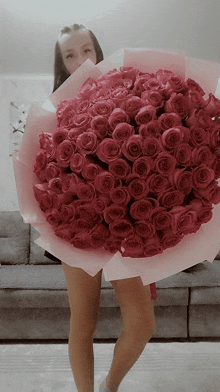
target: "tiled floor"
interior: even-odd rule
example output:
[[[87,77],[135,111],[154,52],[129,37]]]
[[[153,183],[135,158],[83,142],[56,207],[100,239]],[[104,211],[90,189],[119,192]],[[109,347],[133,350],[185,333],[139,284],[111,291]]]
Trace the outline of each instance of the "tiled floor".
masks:
[[[120,387],[120,392],[220,392],[220,343],[149,343],[146,347],[140,358],[125,378]],[[5,392],[76,392],[68,357],[68,349],[67,345],[58,344],[56,345],[36,345],[0,345],[0,391]],[[95,366],[95,392],[98,392],[98,386],[107,374],[113,354],[114,344],[94,344]]]

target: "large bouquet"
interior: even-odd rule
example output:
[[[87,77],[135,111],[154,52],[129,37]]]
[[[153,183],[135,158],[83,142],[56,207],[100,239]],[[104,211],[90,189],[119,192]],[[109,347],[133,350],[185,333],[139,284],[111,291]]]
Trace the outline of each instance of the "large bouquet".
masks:
[[[200,232],[205,224],[212,231],[216,225],[213,219],[213,206],[220,203],[220,189],[218,185],[219,168],[220,100],[209,90],[205,90],[208,82],[200,85],[200,78],[187,76],[186,67],[187,61],[183,56],[167,53],[130,50],[130,61],[126,61],[126,56],[123,50],[123,64],[118,58],[119,53],[96,66],[89,61],[74,74],[50,97],[57,111],[48,112],[49,117],[41,116],[42,126],[30,123],[30,129],[35,127],[35,153],[32,157],[32,192],[37,202],[26,220],[35,226],[43,237],[38,243],[71,265],[80,266],[92,274],[106,266],[109,279],[140,275],[147,284],[176,272],[205,259],[192,259],[193,244],[201,240],[206,231]],[[160,56],[160,61],[152,67],[152,53]],[[161,67],[170,61],[169,55],[173,58],[172,66]],[[62,254],[58,250],[56,243],[62,243]],[[182,252],[185,261],[176,262]],[[27,145],[23,149],[23,154],[27,154]],[[186,246],[190,247],[187,260]],[[180,241],[186,240],[181,249]],[[218,252],[218,243],[213,255]],[[154,271],[151,278],[150,269]]]

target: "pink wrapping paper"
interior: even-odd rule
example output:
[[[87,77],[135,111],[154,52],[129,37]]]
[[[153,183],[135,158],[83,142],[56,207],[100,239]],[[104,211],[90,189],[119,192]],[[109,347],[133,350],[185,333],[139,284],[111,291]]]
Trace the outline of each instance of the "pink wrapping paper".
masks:
[[[190,77],[202,86],[207,96],[210,92],[220,98],[220,64],[186,58],[183,53],[166,51],[161,49],[141,49],[124,48],[116,52],[111,56],[97,65],[88,60],[57,89],[41,107],[32,107],[29,113],[22,142],[20,144],[19,152],[13,154],[13,161],[17,190],[20,211],[25,223],[29,223],[39,232],[40,236],[35,242],[40,246],[71,266],[81,268],[94,277],[102,268],[106,280],[108,281],[140,276],[144,285],[149,284],[172,275],[205,260],[212,262],[220,248],[219,224],[220,220],[220,203],[214,206],[212,220],[202,225],[198,232],[185,236],[179,244],[172,248],[164,250],[162,254],[146,258],[138,258],[122,257],[119,251],[115,255],[103,249],[89,250],[76,249],[70,244],[56,236],[51,226],[47,221],[34,196],[33,187],[38,181],[33,171],[36,153],[39,148],[39,134],[43,132],[52,133],[56,127],[56,108],[62,100],[75,97],[83,83],[90,77],[95,79],[113,69],[122,66],[132,66],[146,72],[155,72],[159,69],[168,69],[186,78]]]

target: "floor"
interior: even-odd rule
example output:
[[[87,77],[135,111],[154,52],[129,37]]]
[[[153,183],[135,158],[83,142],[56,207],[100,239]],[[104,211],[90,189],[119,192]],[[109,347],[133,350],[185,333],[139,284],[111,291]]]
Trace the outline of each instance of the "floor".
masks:
[[[120,385],[120,392],[220,392],[220,343],[198,342],[200,343],[149,343],[139,359]],[[5,392],[76,392],[68,357],[68,348],[66,344],[3,345],[0,348],[0,391]],[[107,374],[113,354],[114,344],[100,344],[94,343],[95,365],[95,392],[98,392],[98,386]]]

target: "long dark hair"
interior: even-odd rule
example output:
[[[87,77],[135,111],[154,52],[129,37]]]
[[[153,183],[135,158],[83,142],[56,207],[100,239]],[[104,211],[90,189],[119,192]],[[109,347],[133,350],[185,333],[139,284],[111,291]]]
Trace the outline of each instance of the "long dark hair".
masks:
[[[66,26],[62,29],[55,46],[55,50],[54,71],[54,83],[53,92],[60,87],[60,86],[70,75],[65,66],[63,60],[59,44],[59,38],[61,38],[63,34],[66,34],[71,33],[78,30],[84,30],[88,32],[93,43],[94,48],[96,53],[96,60],[97,58],[96,64],[102,61],[104,57],[103,54],[102,50],[97,39],[90,29],[89,31],[84,25],[73,24],[75,25],[70,26]]]

